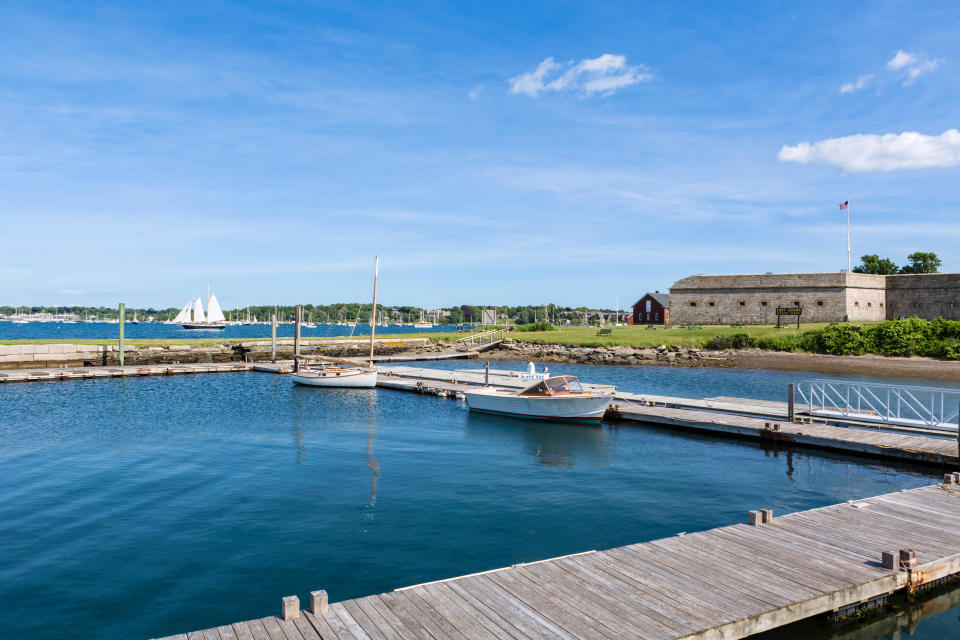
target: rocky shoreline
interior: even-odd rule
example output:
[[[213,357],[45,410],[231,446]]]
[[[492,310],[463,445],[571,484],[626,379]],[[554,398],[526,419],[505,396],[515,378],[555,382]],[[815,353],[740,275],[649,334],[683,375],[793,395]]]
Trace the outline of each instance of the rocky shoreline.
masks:
[[[484,358],[508,360],[533,360],[537,361],[575,364],[640,365],[649,364],[687,366],[725,366],[727,353],[675,346],[661,345],[654,348],[646,348],[625,346],[599,347],[581,347],[568,345],[532,343],[507,339],[496,349],[483,354]]]
[[[635,366],[646,365],[798,371],[847,375],[859,375],[936,380],[960,381],[960,361],[950,361],[919,357],[891,357],[874,355],[852,356],[835,356],[818,354],[766,351],[757,349],[714,351],[663,345],[653,348],[619,346],[613,347],[580,347],[568,345],[531,343],[506,339],[498,348],[482,354],[482,358],[493,360],[514,360],[581,364]]]
[[[240,362],[262,362],[271,360],[271,343],[267,341],[229,342],[199,345],[124,345],[124,363],[129,365]],[[93,366],[115,366],[119,364],[119,350],[117,345],[47,344],[0,345],[0,369],[12,369]],[[369,342],[361,340],[302,340],[301,355],[308,357],[361,357],[369,353]],[[375,355],[393,355],[401,353],[430,353],[448,350],[450,346],[423,338],[375,340]],[[294,352],[293,340],[288,339],[277,340],[277,359],[292,360]]]

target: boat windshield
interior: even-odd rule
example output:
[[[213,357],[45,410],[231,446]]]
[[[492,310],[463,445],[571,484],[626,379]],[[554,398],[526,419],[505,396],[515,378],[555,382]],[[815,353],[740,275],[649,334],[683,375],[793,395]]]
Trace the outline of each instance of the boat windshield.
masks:
[[[571,393],[583,393],[583,389],[577,378],[573,376],[557,376],[537,383],[523,390],[519,395],[532,396],[545,395],[549,396],[566,394]]]

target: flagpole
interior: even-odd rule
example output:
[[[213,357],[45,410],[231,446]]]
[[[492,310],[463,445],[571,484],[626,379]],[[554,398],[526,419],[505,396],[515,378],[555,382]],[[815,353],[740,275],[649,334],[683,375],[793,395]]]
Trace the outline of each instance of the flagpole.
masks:
[[[851,253],[850,230],[850,208],[851,206],[850,201],[848,198],[846,207],[847,213],[847,239],[848,261],[848,266],[847,273],[851,273]]]

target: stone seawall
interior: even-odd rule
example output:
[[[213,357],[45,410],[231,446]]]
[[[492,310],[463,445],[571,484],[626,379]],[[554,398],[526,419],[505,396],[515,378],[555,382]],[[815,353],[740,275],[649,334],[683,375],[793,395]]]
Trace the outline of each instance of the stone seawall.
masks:
[[[722,366],[724,352],[713,352],[681,347],[662,345],[655,348],[645,348],[624,346],[602,347],[583,347],[554,344],[543,344],[506,340],[496,349],[484,354],[483,358],[583,364],[637,365],[650,364],[693,366]]]
[[[203,345],[124,345],[124,364],[156,364],[201,363],[240,361],[268,361],[271,355],[271,343],[267,341],[227,342]],[[20,345],[0,345],[0,369],[12,369],[118,365],[119,361],[119,345],[49,344],[24,344]],[[357,357],[369,354],[369,342],[364,340],[301,340],[301,356]],[[404,338],[375,340],[375,355],[391,355],[401,353],[427,353],[449,350],[450,344],[432,342],[426,338]],[[277,359],[292,359],[294,350],[293,339],[277,340]]]

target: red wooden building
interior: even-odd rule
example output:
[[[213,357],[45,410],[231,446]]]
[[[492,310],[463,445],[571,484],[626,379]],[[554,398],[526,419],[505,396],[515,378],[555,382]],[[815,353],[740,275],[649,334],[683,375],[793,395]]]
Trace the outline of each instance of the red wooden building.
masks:
[[[658,291],[651,293],[647,293],[633,305],[632,324],[669,324],[669,295]]]

